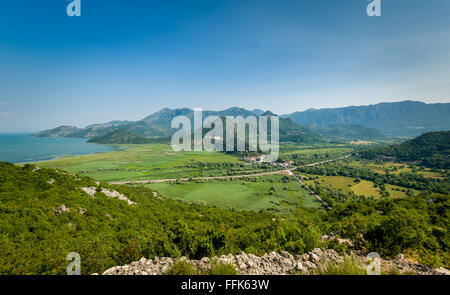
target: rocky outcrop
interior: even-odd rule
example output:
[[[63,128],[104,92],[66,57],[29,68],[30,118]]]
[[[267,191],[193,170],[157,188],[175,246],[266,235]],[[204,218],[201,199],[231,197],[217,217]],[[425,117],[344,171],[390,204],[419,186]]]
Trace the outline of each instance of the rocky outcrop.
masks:
[[[104,188],[102,188],[101,192],[107,196],[111,198],[117,198],[120,200],[124,201],[128,203],[128,205],[136,205],[137,203],[129,199],[124,195],[116,191],[114,191]]]
[[[116,191],[107,189],[108,188],[101,188],[101,192],[105,195],[110,198],[116,198],[120,200],[124,201],[128,203],[128,205],[137,205],[137,203],[131,200],[124,195]],[[82,187],[81,189],[85,192],[90,196],[95,198],[95,195],[97,191],[97,187],[93,186],[89,187]]]
[[[278,253],[273,252],[258,256],[251,254],[242,253],[237,255],[230,254],[225,256],[215,257],[211,259],[206,257],[199,260],[189,260],[185,257],[179,258],[190,263],[198,269],[206,271],[210,269],[212,261],[215,261],[228,264],[232,264],[241,275],[267,275],[314,274],[321,267],[328,263],[333,262],[338,264],[343,262],[345,256],[331,249],[325,250],[317,248],[311,252],[301,255],[292,255],[288,252],[282,251]],[[164,275],[175,263],[173,259],[164,257],[156,257],[153,259],[147,259],[143,258],[128,265],[114,267],[105,271],[102,275]],[[403,256],[399,256],[394,259],[381,259],[381,267],[383,272],[388,272],[394,269],[400,273],[412,273],[420,275],[449,275],[449,271],[443,268],[433,270],[433,269],[424,265],[413,263],[405,260]],[[350,256],[357,259],[364,269],[367,264],[367,257],[358,251],[353,251]]]
[[[92,186],[90,187],[82,187],[81,190],[82,190],[88,194],[89,196],[94,197],[94,196],[96,192],[96,187]]]

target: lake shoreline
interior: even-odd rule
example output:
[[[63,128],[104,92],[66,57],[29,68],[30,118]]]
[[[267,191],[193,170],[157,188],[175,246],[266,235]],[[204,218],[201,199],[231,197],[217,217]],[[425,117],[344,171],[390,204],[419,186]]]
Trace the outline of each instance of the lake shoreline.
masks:
[[[35,163],[54,160],[66,157],[87,155],[107,152],[119,150],[119,147],[111,145],[104,145],[92,143],[88,143],[86,138],[65,138],[61,137],[55,138],[45,138],[32,136],[32,133],[0,133],[0,161],[10,162],[16,164],[22,164]]]

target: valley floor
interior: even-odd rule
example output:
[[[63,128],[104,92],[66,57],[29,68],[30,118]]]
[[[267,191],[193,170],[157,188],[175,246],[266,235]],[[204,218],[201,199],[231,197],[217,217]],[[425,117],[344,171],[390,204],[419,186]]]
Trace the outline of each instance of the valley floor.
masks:
[[[317,175],[304,172],[297,172],[299,178],[291,177],[296,169],[331,166],[336,162],[342,162],[350,168],[359,169],[369,169],[374,172],[383,174],[387,172],[396,175],[413,171],[408,165],[367,163],[351,159],[352,145],[323,145],[302,146],[290,144],[282,147],[280,159],[293,161],[294,165],[288,168],[269,165],[252,165],[244,162],[236,155],[202,152],[173,152],[168,144],[150,144],[146,145],[118,145],[119,151],[82,156],[70,157],[37,163],[42,167],[62,169],[76,174],[89,176],[100,181],[105,181],[115,184],[144,185],[158,191],[165,196],[190,202],[197,202],[228,209],[253,210],[269,209],[285,213],[290,211],[300,204],[304,208],[329,208],[333,206],[325,201],[316,190],[317,185],[339,190],[346,194],[351,193],[357,196],[381,199],[384,194],[397,199],[420,193],[419,190],[386,183],[383,192],[373,181],[345,176]],[[446,173],[437,171],[421,170],[414,172],[428,178],[446,178]]]

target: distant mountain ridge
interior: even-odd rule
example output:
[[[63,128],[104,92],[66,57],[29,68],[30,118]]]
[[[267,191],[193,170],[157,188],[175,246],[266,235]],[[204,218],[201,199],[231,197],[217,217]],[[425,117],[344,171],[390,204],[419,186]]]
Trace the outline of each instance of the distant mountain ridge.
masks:
[[[177,116],[186,116],[192,120],[194,112],[192,109],[187,108],[175,109],[165,108],[139,121],[112,121],[108,123],[90,125],[84,128],[79,128],[72,126],[62,126],[54,129],[38,132],[31,135],[38,137],[61,137],[90,138],[103,136],[118,129],[123,129],[144,137],[165,137],[170,136],[176,131],[170,127],[172,119]],[[233,107],[222,111],[203,111],[203,118],[210,116],[217,116],[221,117],[230,116],[240,116],[247,117],[251,115],[257,115],[252,112],[241,108]]]
[[[330,139],[334,139],[341,140],[339,139],[348,140],[369,140],[380,139],[385,137],[384,133],[377,129],[361,126],[363,125],[357,125],[335,124],[331,124],[327,126],[317,126],[311,127],[312,131],[313,131],[320,135]]]
[[[71,135],[81,130],[81,129],[78,128],[73,126],[59,126],[59,127],[52,129],[35,133],[34,136],[39,137],[73,137],[69,135]]]
[[[304,130],[303,132],[312,134],[316,132],[324,136],[358,139],[368,139],[377,138],[383,134],[398,136],[415,136],[430,131],[450,130],[450,103],[426,104],[422,102],[406,101],[393,103],[381,103],[376,105],[362,106],[354,106],[331,109],[312,109],[281,116],[284,120],[288,118],[295,122],[295,128]],[[88,138],[103,136],[118,129],[122,129],[144,137],[165,137],[170,136],[176,131],[169,126],[173,118],[181,115],[186,116],[192,120],[194,111],[188,108],[173,109],[165,108],[138,121],[112,121],[107,123],[90,125],[84,128],[79,128],[72,126],[61,126],[54,129],[38,132],[32,135],[39,137],[65,137]],[[203,111],[203,118],[210,116],[224,117],[229,116],[240,116],[247,117],[251,115],[258,116],[264,114],[262,110],[258,109],[251,111],[241,108],[233,107],[222,111]],[[284,125],[289,127],[293,123],[288,123]]]
[[[352,106],[339,108],[319,109],[311,109],[301,112],[296,112],[282,116],[290,118],[299,124],[307,127],[328,126],[334,124],[359,125],[370,128],[381,130],[387,135],[402,136],[416,136],[423,133],[431,131],[450,130],[450,103],[444,103],[428,104],[416,101],[401,101],[403,102],[383,103],[365,106]]]

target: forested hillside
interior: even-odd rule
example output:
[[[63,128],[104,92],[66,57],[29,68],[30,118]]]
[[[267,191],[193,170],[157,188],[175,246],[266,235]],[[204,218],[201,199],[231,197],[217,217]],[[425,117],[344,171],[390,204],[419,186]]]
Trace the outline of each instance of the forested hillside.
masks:
[[[97,183],[92,179],[53,169],[40,169],[34,165],[17,166],[7,163],[0,163],[0,258],[0,274],[64,274],[67,264],[66,257],[69,252],[77,252],[81,254],[82,274],[101,272],[112,266],[126,264],[144,257],[149,258],[156,256],[178,257],[185,255],[191,258],[244,252],[257,254],[285,250],[293,254],[299,254],[310,251],[315,247],[334,248],[340,251],[346,251],[348,246],[331,241],[322,241],[319,236],[333,232],[339,237],[348,238],[353,241],[355,249],[380,252],[384,255],[394,255],[405,251],[415,254],[420,261],[434,266],[449,265],[449,243],[446,231],[450,204],[448,196],[426,193],[407,199],[366,200],[337,202],[333,211],[299,209],[293,214],[278,216],[265,211],[251,212],[225,210],[209,207],[196,203],[187,203],[166,198],[147,188],[136,186],[112,186],[105,183]]]
[[[316,126],[311,128],[313,131],[326,138],[336,140],[371,140],[384,138],[385,136],[382,131],[372,128],[370,128],[359,125],[333,124],[326,126]]]
[[[362,151],[361,155],[366,158],[370,159],[374,159],[378,157],[393,157],[399,161],[419,161],[424,166],[443,169],[450,169],[450,131],[444,131],[440,132],[431,132],[423,134],[418,137],[400,144],[384,147],[376,147]]]
[[[151,143],[151,140],[147,138],[140,136],[128,131],[122,129],[118,129],[104,136],[92,138],[88,142],[94,143],[105,144],[147,144]]]
[[[325,140],[320,136],[308,128],[301,126],[288,118],[280,118],[279,138],[280,142],[288,142],[300,144],[308,144],[322,142]]]
[[[131,262],[142,257],[166,256],[177,257],[184,255],[195,258],[220,254],[237,253],[244,250],[255,252],[265,252],[277,249],[287,249],[293,252],[309,251],[318,245],[320,233],[319,227],[306,216],[301,220],[293,220],[282,222],[269,213],[236,212],[180,202],[159,196],[149,189],[141,187],[112,186],[102,183],[97,185],[94,180],[51,169],[38,169],[30,165],[22,167],[0,162],[0,264],[0,274],[64,274],[67,264],[66,257],[69,252],[79,252],[82,258],[82,273],[100,272],[110,267]],[[120,192],[137,204],[130,205],[125,201],[115,198],[110,198],[101,192],[103,187]],[[81,188],[94,188],[95,195],[91,196]]]

